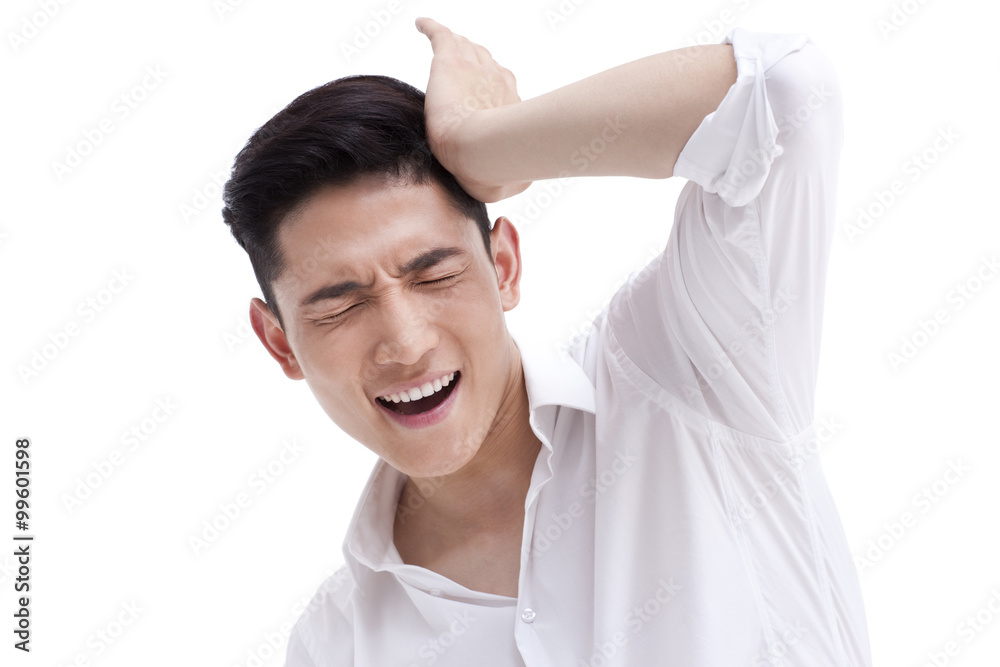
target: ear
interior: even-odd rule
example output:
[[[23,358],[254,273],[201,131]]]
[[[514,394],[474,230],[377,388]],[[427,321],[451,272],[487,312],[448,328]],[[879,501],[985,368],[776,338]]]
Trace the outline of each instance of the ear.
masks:
[[[279,325],[277,319],[266,304],[260,298],[253,298],[250,305],[250,319],[253,329],[263,345],[274,359],[278,362],[286,376],[294,380],[302,380],[304,376],[290,347],[284,332]]]
[[[519,303],[520,293],[521,261],[519,249],[519,236],[512,222],[504,216],[497,218],[490,233],[491,250],[498,279],[498,284],[501,301],[504,311],[510,311]]]

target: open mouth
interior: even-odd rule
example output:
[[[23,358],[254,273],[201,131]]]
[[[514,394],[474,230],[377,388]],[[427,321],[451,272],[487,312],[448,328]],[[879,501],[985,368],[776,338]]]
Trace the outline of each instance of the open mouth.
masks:
[[[380,397],[375,398],[377,402],[387,409],[402,415],[416,415],[431,411],[444,402],[453,391],[459,382],[461,377],[460,371],[456,370],[454,379],[446,386],[429,396],[407,402],[398,402],[388,401]]]

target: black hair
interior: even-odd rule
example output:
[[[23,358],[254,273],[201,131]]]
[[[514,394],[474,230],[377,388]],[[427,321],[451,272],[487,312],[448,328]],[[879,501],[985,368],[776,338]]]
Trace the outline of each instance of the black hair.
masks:
[[[368,174],[415,184],[435,183],[442,187],[454,209],[477,224],[490,260],[490,226],[485,204],[468,195],[434,156],[427,141],[424,114],[424,93],[408,84],[388,76],[357,75],[340,78],[302,94],[258,129],[236,156],[229,180],[224,187],[222,217],[239,244],[248,254],[265,301],[284,329],[272,286],[286,268],[278,239],[278,227],[316,192],[327,186],[347,185]]]

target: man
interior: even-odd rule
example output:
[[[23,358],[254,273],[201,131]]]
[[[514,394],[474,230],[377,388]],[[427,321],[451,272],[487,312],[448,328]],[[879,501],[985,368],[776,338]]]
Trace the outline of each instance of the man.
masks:
[[[374,76],[340,79],[303,95],[259,130],[237,158],[225,195],[224,218],[249,254],[266,300],[251,301],[253,330],[290,379],[304,379],[336,425],[380,456],[360,500],[344,545],[345,566],[321,587],[289,639],[289,666],[368,665],[698,665],[870,665],[868,639],[858,579],[816,452],[827,427],[814,421],[813,402],[842,131],[839,85],[831,64],[806,35],[732,31],[721,44],[675,50],[635,61],[522,103],[513,77],[482,48],[424,17],[416,22],[435,52],[426,97],[397,81]],[[523,191],[532,181],[561,177],[587,146],[593,156],[586,174],[686,179],[666,249],[616,293],[587,336],[561,355],[513,340],[502,314],[519,303],[520,258],[517,231],[503,216],[490,229],[483,205]]]

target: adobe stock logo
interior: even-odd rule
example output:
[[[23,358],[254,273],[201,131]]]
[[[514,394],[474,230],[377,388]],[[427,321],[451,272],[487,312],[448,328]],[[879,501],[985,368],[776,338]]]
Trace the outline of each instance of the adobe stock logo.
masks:
[[[62,162],[56,160],[52,162],[53,173],[59,183],[83,164],[86,158],[94,153],[97,147],[103,143],[107,137],[113,133],[120,123],[124,121],[149,97],[150,93],[158,88],[166,78],[168,73],[164,72],[159,65],[151,65],[144,68],[144,73],[139,82],[114,98],[110,104],[110,113],[97,122],[95,126],[84,128],[81,133],[83,138],[67,144]]]
[[[920,667],[945,667],[951,664],[954,658],[959,656],[962,650],[984,633],[994,621],[1000,617],[1000,589],[993,587],[988,592],[990,596],[986,602],[976,609],[971,611],[956,625],[953,636],[936,650],[926,652],[927,660],[921,663]],[[959,643],[958,638],[963,639],[964,643]]]
[[[874,538],[869,540],[864,551],[854,556],[855,564],[859,574],[863,575],[879,562],[903,540],[920,521],[941,503],[973,468],[958,460],[948,460],[947,467],[936,479],[922,487],[911,496],[911,504],[914,511],[908,508],[889,520],[882,522],[882,531]]]
[[[888,18],[880,18],[876,21],[876,25],[884,41],[887,41],[913,18],[927,2],[929,0],[904,0],[900,3],[893,3]]]
[[[241,518],[254,503],[255,498],[266,492],[289,468],[305,452],[305,446],[299,444],[294,438],[283,441],[278,454],[257,469],[247,477],[245,486],[256,490],[252,496],[245,488],[217,505],[218,511],[213,510],[213,516],[203,519],[200,529],[188,535],[188,544],[194,556],[199,556],[208,549]]]
[[[41,345],[31,350],[28,362],[17,365],[16,370],[22,382],[26,386],[38,377],[62,354],[69,348],[75,338],[81,335],[88,325],[95,321],[100,313],[104,312],[118,297],[134,279],[127,268],[111,271],[112,277],[105,286],[78,303],[75,312],[79,319],[72,318],[54,331],[49,332]]]
[[[649,598],[633,607],[624,617],[625,626],[631,631],[631,636],[622,629],[601,640],[595,641],[593,651],[587,661],[581,658],[577,662],[577,667],[606,667],[612,664],[622,664],[617,661],[611,664],[610,660],[629,644],[631,637],[641,632],[682,590],[682,586],[671,577],[661,577],[656,583],[657,587]]]
[[[62,494],[61,499],[66,510],[70,514],[81,508],[83,504],[117,472],[120,467],[133,458],[131,454],[139,451],[172,416],[179,407],[170,397],[156,398],[153,409],[143,418],[121,433],[119,440],[123,448],[114,448],[107,455],[91,463],[91,471],[76,477],[73,489]]]
[[[916,357],[939,336],[945,327],[951,322],[954,315],[964,309],[990,282],[996,275],[1000,274],[1000,264],[995,253],[989,257],[983,256],[974,271],[947,292],[945,299],[951,307],[943,306],[935,308],[931,315],[919,318],[900,339],[899,346],[894,348],[887,353],[887,361],[892,371],[898,373],[901,368],[913,362]]]
[[[370,11],[370,19],[362,25],[355,26],[352,42],[342,41],[339,46],[342,54],[348,64],[365,49],[391,24],[396,15],[402,12],[403,8],[400,0],[389,0],[385,7]]]
[[[432,665],[446,653],[451,647],[460,642],[467,631],[477,620],[467,609],[460,612],[456,611],[452,615],[452,621],[449,626],[434,638],[426,641],[417,650],[417,654],[422,662],[418,664]],[[410,667],[416,667],[418,663],[411,663]]]
[[[560,24],[565,22],[576,12],[578,7],[586,4],[587,0],[561,0],[554,6],[545,10],[544,15],[548,23],[551,30],[554,31],[558,28]]]
[[[7,37],[13,51],[16,54],[34,38],[51,22],[60,11],[62,6],[68,4],[69,0],[39,0],[36,6],[40,9],[22,17],[18,32],[9,31]]]
[[[852,245],[881,219],[909,192],[907,182],[902,178],[893,178],[885,189],[875,188],[872,192],[872,196],[867,203],[857,207],[854,221],[846,223],[842,226],[848,241]],[[899,167],[900,175],[908,177],[909,184],[918,182],[944,154],[948,152],[962,136],[951,125],[938,127],[934,138],[920,150],[910,155]]]

